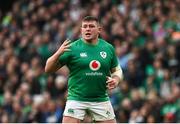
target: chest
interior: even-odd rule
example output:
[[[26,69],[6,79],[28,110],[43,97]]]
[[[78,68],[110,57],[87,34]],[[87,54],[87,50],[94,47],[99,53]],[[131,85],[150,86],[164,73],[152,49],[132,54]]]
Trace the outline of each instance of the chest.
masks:
[[[72,65],[77,67],[80,68],[89,68],[94,71],[96,71],[96,70],[105,68],[109,69],[111,64],[112,56],[112,55],[111,51],[107,48],[103,47],[98,47],[86,48],[80,47],[82,48],[78,48],[74,51],[73,52],[71,62]]]

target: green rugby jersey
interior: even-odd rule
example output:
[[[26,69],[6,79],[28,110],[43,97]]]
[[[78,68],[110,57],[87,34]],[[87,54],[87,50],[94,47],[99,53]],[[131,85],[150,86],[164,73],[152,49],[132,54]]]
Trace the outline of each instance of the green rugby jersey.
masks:
[[[110,100],[109,99],[108,94],[107,95],[106,81],[106,76],[110,76],[110,69],[118,66],[118,63],[117,58],[115,54],[115,51],[112,45],[102,39],[98,39],[98,41],[96,45],[89,44],[83,41],[83,39],[78,39],[78,40],[71,43],[71,48],[70,46],[71,51],[65,52],[59,57],[59,63],[62,65],[67,65],[70,71],[68,82],[68,95],[67,99],[69,100],[88,101],[98,102]]]

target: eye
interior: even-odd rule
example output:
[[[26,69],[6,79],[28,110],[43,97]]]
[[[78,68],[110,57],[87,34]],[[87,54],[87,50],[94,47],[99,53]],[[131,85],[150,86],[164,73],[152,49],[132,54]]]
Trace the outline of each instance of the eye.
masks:
[[[83,25],[82,28],[87,28],[88,25]]]
[[[94,28],[96,26],[94,25],[89,25],[90,28]]]

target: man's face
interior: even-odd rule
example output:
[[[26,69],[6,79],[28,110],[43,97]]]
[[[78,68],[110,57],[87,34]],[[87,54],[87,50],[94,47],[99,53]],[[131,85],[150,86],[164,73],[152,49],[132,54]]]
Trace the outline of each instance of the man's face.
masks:
[[[99,24],[95,21],[86,21],[82,22],[81,32],[82,36],[82,38],[88,42],[91,42],[97,39],[100,32],[100,28]]]

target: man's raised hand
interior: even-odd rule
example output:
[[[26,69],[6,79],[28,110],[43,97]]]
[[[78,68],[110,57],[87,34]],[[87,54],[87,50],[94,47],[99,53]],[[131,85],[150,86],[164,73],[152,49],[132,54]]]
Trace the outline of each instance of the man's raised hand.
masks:
[[[59,48],[57,52],[61,55],[62,54],[66,51],[72,51],[68,48],[72,45],[70,45],[71,41],[68,39],[66,39]]]

